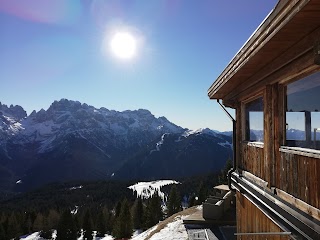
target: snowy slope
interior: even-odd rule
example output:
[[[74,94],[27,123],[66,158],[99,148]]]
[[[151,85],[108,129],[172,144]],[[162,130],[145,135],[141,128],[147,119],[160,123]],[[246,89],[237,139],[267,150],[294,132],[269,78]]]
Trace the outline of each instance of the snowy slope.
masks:
[[[154,179],[173,179],[206,173],[218,171],[224,167],[227,160],[232,158],[232,150],[231,137],[213,131],[209,129],[199,129],[195,131],[187,130],[181,133],[176,134],[172,133],[168,133],[164,134],[129,159],[126,162],[115,174],[116,178],[137,179],[153,180]]]
[[[154,240],[187,240],[188,236],[187,231],[183,223],[183,220],[192,214],[197,211],[202,210],[202,206],[197,206],[190,208],[176,214],[166,219],[153,227],[138,235],[133,237],[132,240],[143,240],[147,239]]]
[[[137,196],[143,199],[147,199],[151,197],[152,197],[155,192],[159,192],[158,193],[162,200],[165,200],[165,195],[162,191],[161,193],[161,187],[164,186],[174,184],[179,184],[179,182],[172,180],[157,180],[159,181],[143,182],[138,182],[138,183],[128,187],[130,189],[137,193]]]
[[[32,234],[26,236],[20,237],[20,240],[47,240],[39,236],[39,232],[36,232]],[[93,240],[113,240],[114,238],[110,235],[104,235],[106,236],[102,238],[98,237],[94,237],[96,236],[94,234]],[[54,233],[52,235],[52,240],[55,240],[56,238],[56,231],[54,231]],[[81,236],[77,239],[80,240],[84,240],[83,236]]]

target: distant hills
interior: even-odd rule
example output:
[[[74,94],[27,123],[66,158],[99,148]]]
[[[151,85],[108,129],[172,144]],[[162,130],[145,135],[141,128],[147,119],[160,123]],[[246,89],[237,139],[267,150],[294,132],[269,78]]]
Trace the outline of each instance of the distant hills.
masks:
[[[193,131],[178,126],[163,117],[156,118],[150,111],[142,109],[131,111],[120,112],[103,108],[98,109],[87,104],[64,99],[52,103],[48,110],[33,111],[29,116],[21,106],[8,106],[0,103],[0,191],[23,191],[30,190],[51,182],[79,180],[118,179],[138,179],[148,180],[189,176],[197,174],[219,171],[224,165],[227,159],[232,157],[231,140],[230,134],[224,134],[207,129],[201,129]]]

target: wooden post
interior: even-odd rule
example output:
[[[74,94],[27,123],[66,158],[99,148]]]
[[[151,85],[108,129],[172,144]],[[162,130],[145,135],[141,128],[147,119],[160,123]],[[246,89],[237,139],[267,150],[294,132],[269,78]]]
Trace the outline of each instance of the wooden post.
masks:
[[[272,169],[274,154],[274,142],[273,138],[274,134],[273,132],[274,126],[273,128],[274,122],[272,115],[273,117],[273,105],[272,87],[271,85],[267,85],[265,90],[264,99],[264,171],[265,169],[264,175],[265,179],[269,184],[269,189],[274,183],[275,182],[270,180],[272,180],[272,173],[273,175]]]

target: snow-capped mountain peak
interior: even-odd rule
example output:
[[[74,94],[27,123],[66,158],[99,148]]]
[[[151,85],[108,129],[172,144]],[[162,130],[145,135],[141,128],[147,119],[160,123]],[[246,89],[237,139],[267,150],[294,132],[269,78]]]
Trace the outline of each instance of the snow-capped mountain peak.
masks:
[[[224,152],[222,156],[219,152],[219,160],[205,169],[206,171],[220,167],[225,160],[230,150],[227,145],[230,137],[219,135],[208,129],[201,129],[194,131],[188,130],[176,125],[163,117],[155,117],[149,110],[141,109],[132,111],[128,110],[121,112],[104,108],[98,108],[76,101],[63,99],[52,103],[47,110],[33,111],[28,117],[21,106],[8,106],[0,104],[0,166],[8,169],[8,176],[16,174],[13,178],[15,186],[21,188],[27,186],[29,181],[29,188],[55,180],[66,181],[72,179],[101,179],[133,177],[138,178],[143,174],[139,171],[145,168],[150,169],[148,177],[161,176],[173,177],[200,173],[203,169],[189,166],[195,158],[201,157],[201,161],[207,161],[212,156],[214,151]],[[176,167],[166,169],[165,160],[180,167],[181,171],[177,172]],[[133,172],[133,164],[137,161],[137,170]],[[37,176],[39,170],[42,174],[40,181]],[[22,184],[15,184],[18,179],[22,180]],[[178,137],[181,141],[177,141]]]
[[[217,136],[217,133],[214,131],[208,128],[200,128],[196,130],[186,130],[182,135],[183,137],[187,137],[191,135],[206,134],[214,136]]]

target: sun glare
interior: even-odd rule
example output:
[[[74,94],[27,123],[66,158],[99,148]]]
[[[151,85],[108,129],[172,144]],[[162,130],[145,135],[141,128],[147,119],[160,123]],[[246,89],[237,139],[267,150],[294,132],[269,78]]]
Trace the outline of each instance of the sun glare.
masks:
[[[136,54],[137,46],[137,42],[135,38],[131,33],[127,32],[116,32],[111,39],[110,43],[110,47],[113,54],[117,57],[121,59],[132,59]]]

